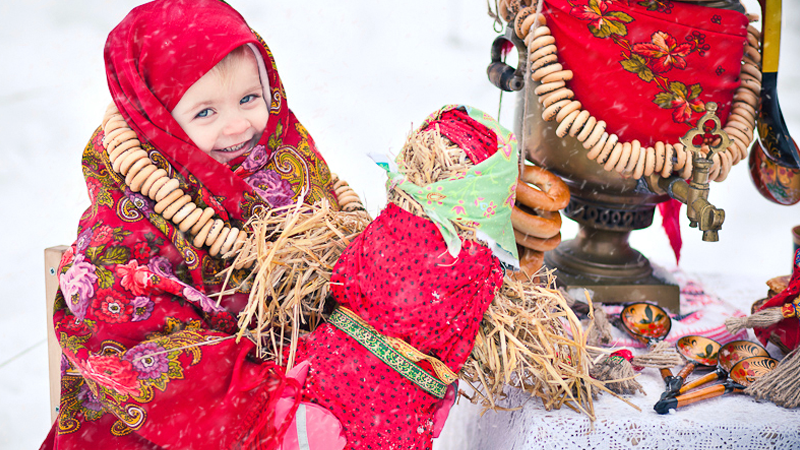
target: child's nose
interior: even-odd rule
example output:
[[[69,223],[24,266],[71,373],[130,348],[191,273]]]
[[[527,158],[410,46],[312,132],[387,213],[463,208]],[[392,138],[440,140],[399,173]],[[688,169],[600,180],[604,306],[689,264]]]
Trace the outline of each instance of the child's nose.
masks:
[[[234,135],[242,133],[246,131],[250,127],[250,123],[245,116],[241,115],[235,115],[229,119],[223,131],[226,135]]]

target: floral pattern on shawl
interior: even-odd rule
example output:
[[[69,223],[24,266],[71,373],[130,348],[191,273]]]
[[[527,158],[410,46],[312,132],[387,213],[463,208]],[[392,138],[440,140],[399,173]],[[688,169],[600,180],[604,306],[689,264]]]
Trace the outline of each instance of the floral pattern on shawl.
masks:
[[[261,198],[274,208],[286,206],[293,203],[294,192],[290,183],[273,170],[266,169],[260,170],[245,178],[245,180]],[[264,146],[257,146],[242,164],[242,167],[250,171],[262,166],[267,158]]]

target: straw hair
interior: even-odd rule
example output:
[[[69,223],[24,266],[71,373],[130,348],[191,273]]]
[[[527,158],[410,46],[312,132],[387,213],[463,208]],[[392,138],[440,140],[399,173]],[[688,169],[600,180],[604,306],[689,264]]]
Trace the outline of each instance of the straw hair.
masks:
[[[329,291],[331,271],[343,250],[364,230],[371,220],[365,211],[334,211],[325,200],[312,206],[300,204],[271,210],[263,215],[254,216],[247,224],[253,230],[234,260],[233,267],[256,265],[245,282],[253,282],[247,305],[240,313],[238,339],[246,335],[255,341],[259,354],[291,369],[301,329],[305,332],[312,331],[322,320]],[[288,345],[290,349],[287,360],[283,359],[284,348]],[[232,268],[222,273],[230,277]]]
[[[466,173],[474,164],[469,160],[466,153],[459,147],[440,133],[437,126],[417,133],[412,133],[408,138],[397,159],[400,173],[405,176],[407,180],[421,187],[440,181],[450,179]],[[393,188],[386,193],[388,201],[417,216],[427,218],[421,205],[411,196],[400,188]],[[455,228],[462,239],[475,241],[474,229],[461,222],[453,222]]]
[[[760,377],[745,389],[745,393],[750,395],[759,400],[767,399],[780,406],[787,408],[795,408],[800,406],[800,349],[795,349],[784,358],[777,367]]]

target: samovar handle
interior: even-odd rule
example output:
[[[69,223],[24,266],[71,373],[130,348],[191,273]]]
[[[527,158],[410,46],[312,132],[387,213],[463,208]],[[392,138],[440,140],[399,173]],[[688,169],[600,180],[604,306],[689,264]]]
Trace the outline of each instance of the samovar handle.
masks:
[[[522,41],[517,38],[513,26],[509,25],[506,29],[506,33],[497,37],[492,43],[491,52],[491,62],[487,69],[487,74],[489,79],[493,85],[502,90],[508,92],[518,91],[524,88],[525,64],[527,60],[527,49]],[[503,62],[502,58],[504,54],[509,52],[512,46],[517,48],[518,54],[518,66],[520,67],[515,68]]]

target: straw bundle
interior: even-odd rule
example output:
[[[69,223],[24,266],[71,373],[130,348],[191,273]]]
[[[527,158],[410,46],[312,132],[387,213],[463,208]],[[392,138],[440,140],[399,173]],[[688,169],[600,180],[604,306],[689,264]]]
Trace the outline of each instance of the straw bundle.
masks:
[[[371,220],[365,211],[335,211],[324,201],[311,206],[301,204],[271,210],[263,215],[253,217],[248,224],[252,231],[233,262],[234,267],[254,265],[248,281],[253,280],[247,306],[239,314],[239,338],[246,335],[255,341],[261,356],[287,365],[287,370],[293,366],[295,351],[301,330],[311,331],[321,322],[332,270],[341,253],[360,232],[364,230]],[[290,348],[288,358],[284,362],[283,351],[287,344]]]
[[[461,373],[461,378],[470,383],[478,394],[472,401],[479,401],[487,408],[497,408],[496,402],[503,397],[504,386],[508,385],[521,389],[532,396],[540,397],[546,410],[567,405],[586,414],[590,419],[595,420],[592,398],[600,389],[605,390],[602,383],[590,377],[589,370],[591,363],[580,323],[559,292],[530,282],[522,282],[506,277],[502,288],[485,314],[470,358]],[[577,332],[573,338],[568,337],[564,323]]]

